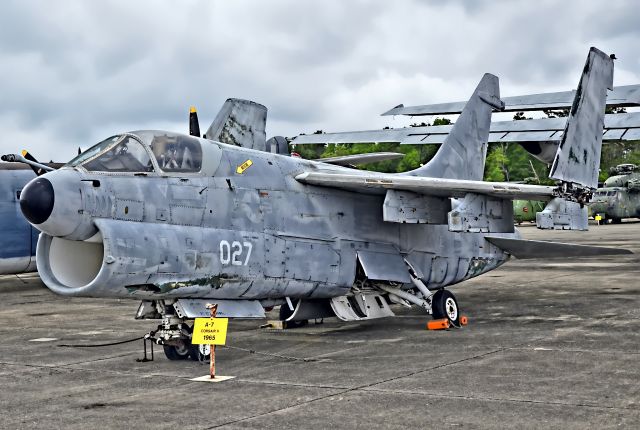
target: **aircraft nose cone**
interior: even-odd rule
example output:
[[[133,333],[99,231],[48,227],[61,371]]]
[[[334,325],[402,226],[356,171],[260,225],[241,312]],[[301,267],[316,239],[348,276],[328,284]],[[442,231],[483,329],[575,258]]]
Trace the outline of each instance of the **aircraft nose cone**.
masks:
[[[20,197],[20,206],[23,213],[27,220],[33,224],[40,224],[46,221],[52,213],[54,205],[54,191],[51,183],[48,179],[40,177],[30,182],[23,190]]]

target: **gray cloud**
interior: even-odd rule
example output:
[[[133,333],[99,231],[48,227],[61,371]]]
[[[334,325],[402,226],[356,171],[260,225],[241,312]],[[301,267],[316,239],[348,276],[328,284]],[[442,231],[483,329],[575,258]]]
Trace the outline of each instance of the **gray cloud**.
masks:
[[[465,99],[485,71],[500,75],[503,95],[574,88],[590,45],[618,54],[616,85],[640,82],[639,10],[633,1],[608,2],[552,1],[369,1],[203,1],[169,2],[123,0],[106,2],[58,1],[9,1],[0,3],[0,126],[3,132],[2,152],[11,152],[26,146],[43,158],[70,158],[78,146],[86,147],[112,133],[129,129],[158,128],[186,131],[188,105],[197,105],[205,129],[227,97],[250,98],[269,107],[268,133],[289,135],[321,129],[334,131],[404,125],[401,119],[381,118],[378,114],[399,103],[414,104]]]

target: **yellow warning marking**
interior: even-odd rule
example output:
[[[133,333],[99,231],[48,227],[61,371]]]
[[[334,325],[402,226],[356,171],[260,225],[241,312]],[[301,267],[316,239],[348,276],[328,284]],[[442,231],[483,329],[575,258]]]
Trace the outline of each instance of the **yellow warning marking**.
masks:
[[[249,159],[237,167],[236,172],[238,174],[242,174],[253,164],[252,160]]]
[[[228,322],[228,318],[196,318],[193,330],[192,340],[192,344],[226,345],[226,341]]]

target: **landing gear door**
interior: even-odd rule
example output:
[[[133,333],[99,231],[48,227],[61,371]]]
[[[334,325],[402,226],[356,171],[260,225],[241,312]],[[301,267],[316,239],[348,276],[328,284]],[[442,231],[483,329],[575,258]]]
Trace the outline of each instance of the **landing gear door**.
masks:
[[[387,281],[403,283],[410,283],[411,281],[407,267],[402,257],[398,254],[364,251],[361,250],[357,252],[358,259],[364,271],[367,278],[373,280]]]

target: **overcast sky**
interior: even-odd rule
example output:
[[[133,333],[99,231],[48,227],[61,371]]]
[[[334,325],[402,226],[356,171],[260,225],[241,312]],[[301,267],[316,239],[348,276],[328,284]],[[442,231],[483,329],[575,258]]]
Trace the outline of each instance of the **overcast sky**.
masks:
[[[126,130],[153,128],[188,132],[188,106],[196,105],[204,131],[227,97],[248,98],[268,106],[267,136],[280,135],[291,136],[316,130],[341,131],[403,126],[408,120],[378,115],[400,103],[410,105],[462,100],[467,99],[485,71],[500,76],[502,96],[571,89],[576,87],[590,45],[617,56],[614,85],[640,84],[640,5],[634,1],[416,1],[406,0],[355,1],[333,0],[308,1],[47,1],[0,1],[0,122],[2,154],[28,148],[41,160],[67,161],[80,146],[84,149],[108,136]]]

